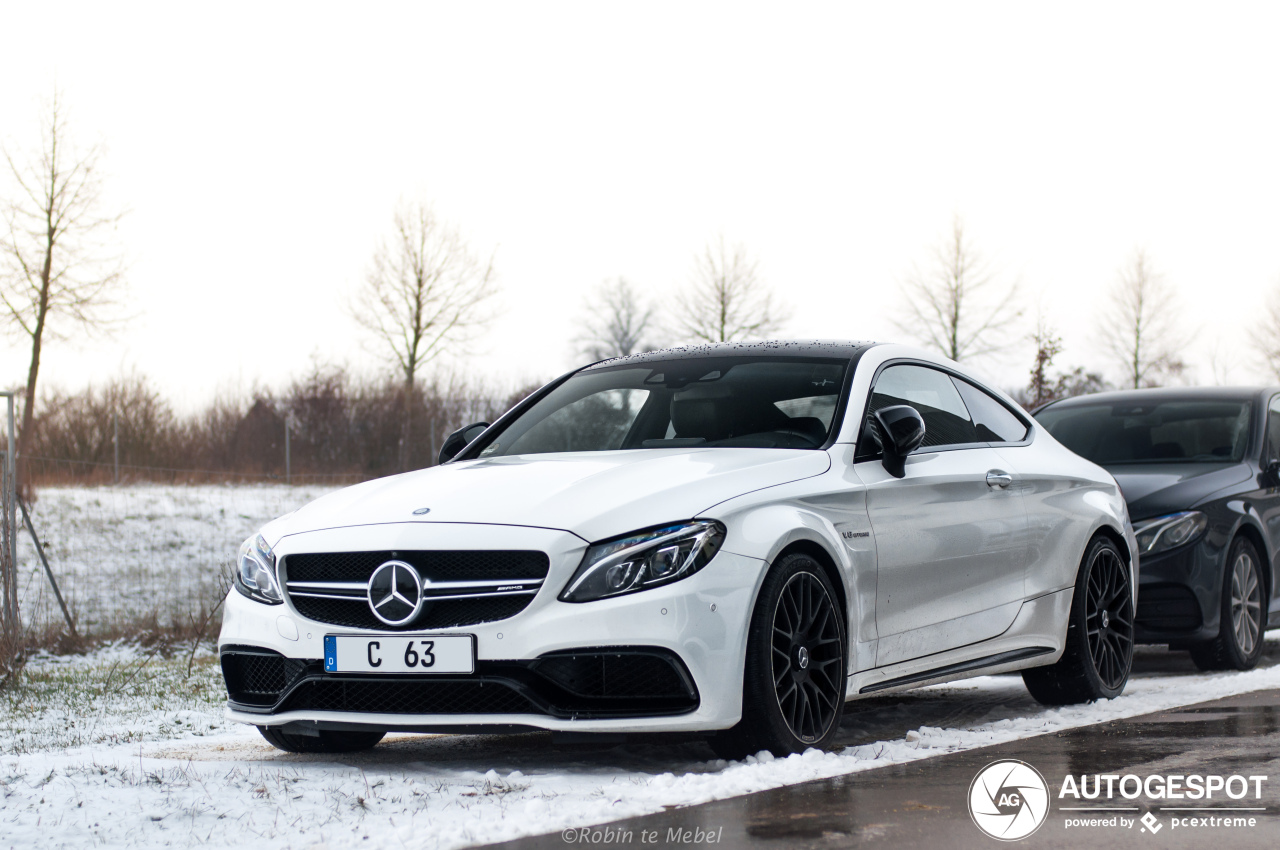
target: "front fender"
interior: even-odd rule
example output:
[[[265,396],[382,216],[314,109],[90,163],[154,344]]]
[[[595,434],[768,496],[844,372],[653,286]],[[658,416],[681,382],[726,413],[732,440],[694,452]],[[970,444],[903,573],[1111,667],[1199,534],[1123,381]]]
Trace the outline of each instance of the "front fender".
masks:
[[[728,531],[724,545],[725,550],[771,563],[788,550],[798,546],[819,548],[834,568],[836,583],[844,598],[847,622],[854,647],[850,660],[852,669],[863,669],[873,663],[876,632],[874,611],[876,588],[876,554],[875,539],[865,508],[861,490],[839,494],[839,498],[811,500],[808,506],[793,503],[743,504],[747,497],[725,503],[709,515],[724,522]]]

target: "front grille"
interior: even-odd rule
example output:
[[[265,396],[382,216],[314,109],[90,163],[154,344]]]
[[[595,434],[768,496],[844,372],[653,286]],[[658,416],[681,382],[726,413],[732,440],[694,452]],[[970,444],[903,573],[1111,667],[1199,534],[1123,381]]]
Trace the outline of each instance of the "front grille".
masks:
[[[267,706],[275,704],[293,682],[305,672],[308,662],[300,659],[288,659],[273,651],[252,647],[228,647],[223,652],[220,659],[229,698],[241,704]]]
[[[517,714],[542,713],[536,705],[510,686],[496,682],[425,681],[421,680],[383,681],[328,679],[303,683],[282,706],[281,711],[308,710],[400,714]]]
[[[399,627],[391,627],[375,617],[365,598],[342,600],[292,595],[291,599],[299,614],[309,619],[340,626],[385,631],[389,630],[432,629],[472,625],[505,619],[519,613],[529,604],[533,596],[493,596],[428,603],[417,619],[410,623]]]
[[[545,553],[536,551],[387,551],[293,554],[284,559],[289,581],[367,582],[375,569],[384,562],[395,559],[409,563],[424,577],[434,581],[460,581],[546,578],[550,561]]]
[[[449,628],[503,620],[518,614],[529,605],[550,568],[547,554],[535,551],[386,551],[291,554],[282,559],[281,578],[290,601],[300,615],[313,620],[338,626],[385,631]],[[453,598],[426,601],[415,620],[393,627],[377,618],[369,606],[364,589],[375,570],[388,560],[400,560],[413,566],[425,582],[436,586],[436,592]],[[505,586],[506,581],[519,586],[515,592]]]
[[[1136,621],[1137,625],[1148,630],[1158,632],[1170,632],[1191,631],[1199,628],[1202,622],[1200,607],[1194,592],[1182,585],[1170,584],[1140,585]]]

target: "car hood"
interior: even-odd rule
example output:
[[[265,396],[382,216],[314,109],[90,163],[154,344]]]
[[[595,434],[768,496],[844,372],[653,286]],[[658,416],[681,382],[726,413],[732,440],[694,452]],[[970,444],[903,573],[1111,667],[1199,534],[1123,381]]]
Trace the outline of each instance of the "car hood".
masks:
[[[400,522],[471,523],[530,526],[568,530],[588,541],[596,541],[654,525],[692,518],[714,505],[745,493],[821,474],[831,467],[827,452],[810,450],[724,448],[691,448],[526,455],[464,461],[367,482],[329,494],[272,523],[264,532],[271,546],[287,535],[338,527]],[[430,511],[420,516],[413,513],[424,508]]]
[[[1129,464],[1110,466],[1106,469],[1114,476],[1126,500],[1131,518],[1139,520],[1163,514],[1187,510],[1209,496],[1227,487],[1247,481],[1251,473],[1245,464],[1167,463],[1149,464]]]

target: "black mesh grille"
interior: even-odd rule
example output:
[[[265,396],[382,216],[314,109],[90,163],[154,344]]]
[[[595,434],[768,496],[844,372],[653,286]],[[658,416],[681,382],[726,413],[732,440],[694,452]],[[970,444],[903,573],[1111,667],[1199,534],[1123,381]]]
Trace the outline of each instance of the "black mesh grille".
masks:
[[[1157,585],[1140,585],[1136,622],[1139,626],[1154,631],[1189,631],[1199,628],[1202,622],[1200,606],[1192,590],[1180,585]]]
[[[275,703],[291,683],[303,673],[307,665],[306,660],[285,658],[268,650],[257,650],[250,652],[224,652],[220,658],[229,697],[236,702],[257,705],[270,705]]]
[[[325,581],[366,582],[377,567],[388,560],[397,559],[410,564],[425,578],[435,581],[491,580],[545,578],[550,567],[546,553],[535,551],[388,551],[300,554],[288,555],[284,560],[285,573],[290,581]]]
[[[690,690],[684,679],[672,663],[665,656],[648,654],[574,654],[566,655],[544,656],[538,660],[534,668],[536,672],[573,694],[588,697],[621,698],[650,697],[689,697]]]
[[[548,574],[549,560],[545,553],[533,551],[385,551],[370,552],[295,554],[283,558],[284,581],[318,581],[367,582],[376,568],[388,560],[399,559],[411,564],[426,579],[433,581],[462,581],[542,579]],[[533,595],[489,596],[427,603],[415,621],[397,627],[389,626],[375,617],[363,595],[349,600],[310,597],[290,594],[290,599],[299,614],[312,620],[342,626],[383,631],[447,628],[497,621],[511,617],[523,610],[533,600]]]
[[[493,596],[428,603],[417,619],[408,624],[397,627],[389,626],[376,618],[363,597],[352,601],[298,596],[292,596],[291,600],[300,614],[310,619],[341,626],[387,631],[398,631],[456,627],[506,619],[522,611],[534,599],[532,595],[515,596]]]
[[[398,714],[514,714],[543,713],[536,705],[512,688],[498,682],[382,681],[329,679],[304,683],[291,695],[282,711],[303,710],[341,711]]]

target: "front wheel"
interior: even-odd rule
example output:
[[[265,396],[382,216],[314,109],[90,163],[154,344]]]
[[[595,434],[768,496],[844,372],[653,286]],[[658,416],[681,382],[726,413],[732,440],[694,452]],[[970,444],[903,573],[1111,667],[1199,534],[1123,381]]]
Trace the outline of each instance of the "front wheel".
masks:
[[[1237,537],[1230,548],[1224,573],[1220,607],[1220,629],[1218,637],[1206,643],[1196,645],[1191,648],[1191,657],[1197,668],[1203,671],[1236,669],[1247,670],[1257,665],[1262,653],[1266,594],[1259,566],[1261,562],[1255,546],[1245,537]]]
[[[357,752],[370,749],[382,740],[386,731],[350,731],[316,730],[318,735],[307,735],[288,733],[279,727],[257,726],[263,738],[277,748],[292,753],[310,753],[331,754]]]
[[[710,744],[721,758],[738,759],[765,749],[780,757],[813,748],[828,748],[836,737],[844,707],[847,653],[844,620],[838,605],[838,597],[824,570],[812,557],[794,553],[779,560],[766,577],[749,627],[744,680],[742,720],[734,727],[714,735]]]
[[[1115,698],[1123,692],[1132,667],[1134,643],[1134,616],[1132,575],[1116,544],[1105,536],[1092,539],[1081,564],[1074,592],[1063,654],[1056,664],[1023,671],[1024,682],[1033,697],[1044,705],[1066,705]]]

